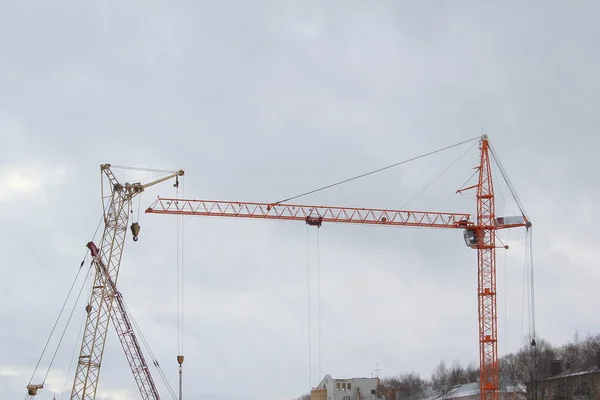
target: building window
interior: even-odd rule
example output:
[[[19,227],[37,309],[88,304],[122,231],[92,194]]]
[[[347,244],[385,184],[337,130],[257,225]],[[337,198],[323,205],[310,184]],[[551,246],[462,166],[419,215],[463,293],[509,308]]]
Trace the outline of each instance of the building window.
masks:
[[[340,391],[340,384],[338,381],[336,384],[336,390],[339,391]]]
[[[346,383],[342,383],[342,390],[345,391],[346,391]]]
[[[347,387],[350,392],[351,388],[351,383],[348,383],[347,386]]]
[[[373,388],[371,391],[371,394],[376,394],[376,392]]]

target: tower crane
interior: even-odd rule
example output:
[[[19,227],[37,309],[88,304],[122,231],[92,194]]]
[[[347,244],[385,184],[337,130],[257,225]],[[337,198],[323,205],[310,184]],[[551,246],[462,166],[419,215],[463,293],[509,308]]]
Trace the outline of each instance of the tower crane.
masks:
[[[92,242],[86,244],[91,253],[95,270],[92,289],[89,301],[86,307],[86,321],[70,399],[83,400],[95,400],[109,322],[112,319],[143,400],[160,400],[159,396],[125,308],[121,295],[116,286],[123,252],[133,198],[139,195],[150,186],[175,178],[175,188],[179,183],[179,177],[184,175],[183,169],[175,172],[169,171],[168,175],[145,184],[139,182],[122,184],[116,178],[111,169],[111,164],[101,164],[104,230],[99,248]],[[38,390],[43,388],[43,384],[28,384],[28,395],[35,396]],[[137,241],[140,230],[139,224],[135,221],[130,227],[134,242]],[[109,184],[105,192],[105,179]],[[112,306],[116,299],[116,307]]]
[[[475,185],[457,190],[457,193],[472,189],[476,190],[477,211],[475,220],[471,214],[461,213],[427,212],[414,211],[304,205],[284,203],[267,203],[177,199],[160,197],[147,209],[145,213],[224,217],[231,217],[302,221],[311,226],[321,227],[324,222],[378,225],[462,229],[465,242],[468,247],[477,250],[478,270],[478,333],[480,364],[480,398],[487,400],[498,400],[499,378],[496,295],[496,231],[500,229],[523,227],[530,229],[531,223],[521,208],[521,216],[496,218],[489,138],[483,134],[479,144],[480,153],[479,164],[476,168],[478,173],[478,181]]]

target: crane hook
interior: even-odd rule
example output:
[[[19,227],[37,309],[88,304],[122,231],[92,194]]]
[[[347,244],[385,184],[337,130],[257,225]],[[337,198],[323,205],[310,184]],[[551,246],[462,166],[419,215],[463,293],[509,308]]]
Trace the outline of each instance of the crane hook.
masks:
[[[138,240],[138,236],[141,228],[140,227],[139,223],[135,222],[131,224],[131,230],[133,237],[133,239],[136,243]]]

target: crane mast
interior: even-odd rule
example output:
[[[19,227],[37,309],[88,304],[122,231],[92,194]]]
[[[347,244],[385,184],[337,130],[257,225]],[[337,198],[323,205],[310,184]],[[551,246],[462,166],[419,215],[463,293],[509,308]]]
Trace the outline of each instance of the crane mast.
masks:
[[[153,185],[184,174],[182,170],[147,184],[136,183],[124,185],[118,182],[111,169],[111,164],[103,164],[100,171],[108,181],[110,189],[110,195],[103,194],[103,198],[108,200],[108,204],[104,204],[104,229],[99,250],[96,260],[103,260],[101,264],[103,268],[96,268],[90,299],[86,308],[87,312],[86,322],[70,399],[85,400],[94,400],[96,395],[108,327],[113,309],[112,305],[117,293],[111,285],[116,285],[127,232],[132,199],[146,188]],[[131,228],[135,241],[139,232],[139,226],[135,222]]]
[[[144,357],[127,312],[125,306],[121,293],[117,289],[116,284],[109,278],[108,271],[101,259],[97,246],[92,242],[88,242],[87,246],[91,253],[97,272],[103,274],[106,278],[109,284],[109,291],[108,296],[114,298],[117,306],[111,314],[111,318],[114,325],[133,374],[140,393],[143,400],[161,400]]]
[[[461,192],[471,189],[476,189],[477,207],[476,219],[472,219],[470,214],[377,209],[304,205],[281,203],[267,203],[159,198],[147,209],[145,213],[224,217],[231,217],[305,221],[307,225],[318,226],[325,222],[396,226],[403,226],[463,229],[465,242],[470,248],[477,250],[478,268],[478,335],[480,359],[480,399],[485,400],[497,400],[499,377],[497,329],[496,290],[496,230],[501,229],[532,226],[525,216],[496,218],[489,143],[488,137],[484,134],[480,141],[480,153],[477,184],[457,191]]]
[[[481,399],[494,400],[498,399],[499,367],[498,362],[496,292],[496,246],[495,241],[496,235],[494,191],[492,179],[491,166],[488,148],[489,144],[487,140],[482,140],[479,176],[477,188],[477,228],[476,232],[478,257],[479,334],[480,348],[480,377]]]

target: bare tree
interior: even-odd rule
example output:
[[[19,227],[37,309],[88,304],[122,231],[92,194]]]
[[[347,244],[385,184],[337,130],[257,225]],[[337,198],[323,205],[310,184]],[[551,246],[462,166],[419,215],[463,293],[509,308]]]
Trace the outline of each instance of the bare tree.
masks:
[[[411,373],[405,374],[400,375],[401,388],[405,394],[405,398],[408,400],[420,400],[425,398],[426,394],[427,382],[420,377],[418,373],[412,372]]]
[[[549,376],[551,363],[557,358],[557,353],[555,348],[548,342],[543,339],[537,339],[534,344],[523,348],[515,354],[509,354],[500,361],[500,371],[504,381],[509,381],[515,383],[520,382],[527,385],[528,397],[532,399],[543,399],[542,395],[539,389],[539,381]]]
[[[470,363],[466,369],[465,371],[468,383],[473,383],[478,382],[480,372],[478,367],[473,363]]]
[[[398,392],[402,393],[403,399],[410,400],[420,400],[426,397],[427,382],[414,372],[401,374],[396,377],[389,377],[382,380],[383,391],[389,396],[387,397],[394,396]]]
[[[469,378],[468,380],[467,372],[465,368],[461,366],[457,359],[455,360],[449,372],[449,383],[450,387],[458,385],[470,383]]]
[[[445,394],[450,390],[450,372],[446,365],[444,361],[442,360],[433,373],[431,379],[432,386],[435,392],[440,395]]]

